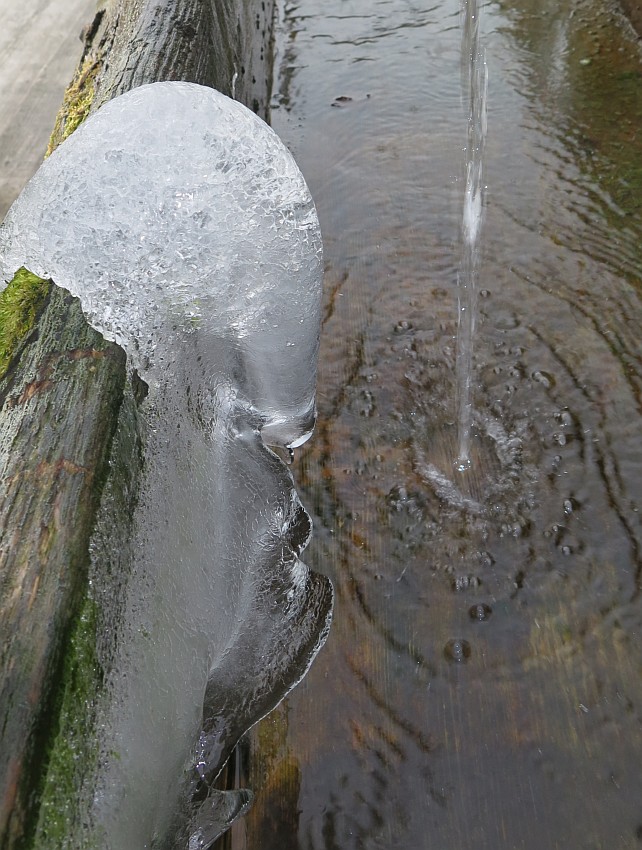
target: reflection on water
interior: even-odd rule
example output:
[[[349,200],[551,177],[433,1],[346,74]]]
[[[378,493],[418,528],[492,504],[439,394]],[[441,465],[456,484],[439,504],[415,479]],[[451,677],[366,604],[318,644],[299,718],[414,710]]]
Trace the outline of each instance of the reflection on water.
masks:
[[[376,848],[471,850],[558,848],[638,848],[642,839],[642,632],[640,503],[642,495],[641,395],[642,69],[638,48],[617,16],[595,0],[505,0],[485,6],[483,34],[492,85],[485,167],[488,191],[475,358],[475,398],[470,473],[453,479],[452,460],[456,454],[455,363],[457,248],[463,188],[459,173],[465,124],[459,101],[459,0],[330,0],[323,4],[302,0],[286,4],[279,37],[281,72],[273,116],[275,127],[291,146],[315,197],[325,238],[327,266],[317,436],[297,461],[303,501],[314,508],[315,537],[310,564],[331,572],[337,593],[333,631],[311,674],[281,709],[253,732],[236,773],[247,772],[258,794],[254,809],[227,841],[236,850],[372,850]]]

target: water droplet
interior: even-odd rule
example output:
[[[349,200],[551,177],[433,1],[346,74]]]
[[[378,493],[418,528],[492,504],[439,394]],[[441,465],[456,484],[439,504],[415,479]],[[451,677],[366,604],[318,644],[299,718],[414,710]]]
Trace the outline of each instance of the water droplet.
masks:
[[[464,591],[471,587],[477,587],[480,583],[476,576],[462,574],[457,574],[454,578],[451,584],[453,590],[456,592]]]
[[[388,499],[392,507],[394,507],[397,511],[401,511],[406,505],[408,501],[408,493],[406,488],[402,485],[396,485],[388,492]]]
[[[542,370],[535,370],[531,376],[533,380],[537,382],[542,384],[547,389],[551,388],[555,386],[556,382],[552,374],[549,373]]]
[[[448,661],[455,663],[461,663],[465,662],[470,658],[471,652],[471,648],[468,641],[461,639],[454,639],[447,642],[444,649],[444,655]]]
[[[484,568],[489,568],[494,564],[494,560],[492,556],[489,552],[485,551],[481,551],[477,553],[480,566]]]
[[[487,620],[492,615],[492,607],[485,603],[479,603],[470,607],[468,612],[471,619],[479,622]]]
[[[455,467],[458,472],[465,472],[470,469],[471,465],[471,460],[467,457],[461,457],[455,462]]]

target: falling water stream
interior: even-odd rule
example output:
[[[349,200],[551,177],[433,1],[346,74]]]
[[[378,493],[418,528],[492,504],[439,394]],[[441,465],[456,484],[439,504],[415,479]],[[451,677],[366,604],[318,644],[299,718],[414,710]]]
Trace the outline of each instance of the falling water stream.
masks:
[[[326,275],[318,392],[319,418],[314,440],[297,454],[293,472],[316,529],[306,560],[333,579],[336,595],[333,629],[308,676],[280,709],[248,735],[228,781],[256,789],[255,806],[225,840],[234,850],[589,850],[639,850],[642,833],[642,596],[642,449],[640,435],[642,399],[642,68],[639,44],[614,5],[604,0],[499,0],[485,4],[479,24],[491,88],[484,156],[484,222],[478,269],[478,315],[473,356],[475,403],[469,469],[461,475],[452,466],[459,453],[456,388],[457,283],[462,211],[461,155],[467,128],[461,107],[460,0],[290,0],[280,5],[273,125],[291,147],[314,196],[324,238]]]
[[[475,324],[477,309],[477,281],[479,273],[481,231],[483,214],[483,165],[484,147],[487,130],[487,69],[484,51],[480,43],[480,5],[478,0],[462,0],[462,94],[466,112],[467,124],[465,155],[465,179],[462,228],[461,258],[458,282],[458,326],[456,364],[459,441],[456,466],[461,473],[470,466],[470,445],[473,416],[473,355]]]

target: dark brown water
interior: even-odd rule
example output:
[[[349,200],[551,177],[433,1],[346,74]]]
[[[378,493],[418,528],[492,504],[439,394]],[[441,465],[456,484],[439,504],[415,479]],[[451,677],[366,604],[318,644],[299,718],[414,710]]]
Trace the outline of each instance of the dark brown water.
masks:
[[[272,122],[294,152],[316,199],[325,240],[327,268],[317,433],[297,462],[295,477],[316,527],[307,562],[333,579],[337,595],[333,631],[308,677],[281,708],[250,733],[237,762],[237,778],[259,792],[253,811],[226,839],[235,850],[542,850],[633,850],[642,846],[642,536],[639,508],[642,498],[642,67],[640,49],[621,18],[595,0],[506,0],[484,6],[483,37],[489,70],[488,132],[484,173],[488,185],[473,384],[472,469],[458,474],[455,387],[456,290],[466,125],[460,98],[460,20],[458,0],[325,0],[298,0],[283,7],[278,42],[280,72]]]

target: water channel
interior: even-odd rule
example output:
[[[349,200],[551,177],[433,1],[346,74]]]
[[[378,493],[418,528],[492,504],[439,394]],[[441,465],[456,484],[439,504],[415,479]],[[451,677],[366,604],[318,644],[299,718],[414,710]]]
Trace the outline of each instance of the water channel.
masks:
[[[298,0],[280,4],[273,125],[293,151],[316,200],[325,242],[326,269],[317,433],[295,460],[294,479],[316,526],[306,562],[332,578],[337,593],[333,630],[307,678],[279,709],[246,736],[227,779],[258,791],[254,808],[222,841],[234,850],[556,850],[631,850],[642,846],[642,643],[641,554],[642,445],[640,423],[642,380],[642,65],[639,45],[623,19],[602,0],[501,0],[485,4],[482,30],[490,83],[484,171],[487,188],[474,361],[470,470],[456,473],[455,333],[466,120],[460,93],[460,0]]]

